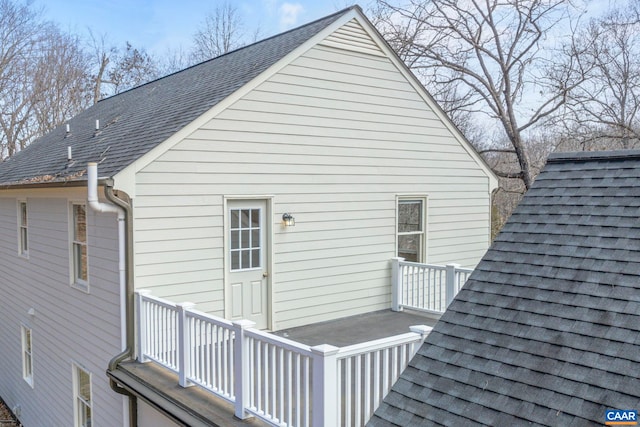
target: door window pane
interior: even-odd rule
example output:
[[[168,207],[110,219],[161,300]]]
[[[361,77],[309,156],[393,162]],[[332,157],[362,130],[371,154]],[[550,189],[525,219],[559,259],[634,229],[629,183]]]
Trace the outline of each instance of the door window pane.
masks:
[[[231,230],[231,249],[239,249],[240,247],[240,231],[238,230]]]
[[[249,248],[250,246],[250,230],[246,229],[248,230],[242,230],[241,233],[241,248]]]
[[[230,220],[231,222],[231,228],[239,229],[240,225],[239,218],[239,211],[237,210],[231,210]]]
[[[243,209],[240,211],[241,219],[241,228],[248,228],[249,226],[249,219],[251,210],[249,209]]]
[[[261,209],[230,209],[230,264],[231,270],[238,270],[260,268],[261,259],[260,255],[261,251]]]
[[[231,254],[231,268],[232,270],[236,270],[240,269],[240,252],[238,251],[232,251]]]
[[[241,268],[244,269],[248,269],[252,268],[251,262],[250,251],[248,250],[243,250],[241,253]]]

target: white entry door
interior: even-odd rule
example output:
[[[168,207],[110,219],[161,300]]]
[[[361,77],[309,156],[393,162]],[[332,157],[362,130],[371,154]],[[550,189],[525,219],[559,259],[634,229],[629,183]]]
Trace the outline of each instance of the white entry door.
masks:
[[[266,220],[267,216],[267,202],[263,200],[229,200],[227,206],[227,222],[228,244],[226,249],[227,269],[229,280],[231,319],[246,319],[256,322],[256,328],[264,329],[268,327],[268,285],[267,255],[268,248]]]

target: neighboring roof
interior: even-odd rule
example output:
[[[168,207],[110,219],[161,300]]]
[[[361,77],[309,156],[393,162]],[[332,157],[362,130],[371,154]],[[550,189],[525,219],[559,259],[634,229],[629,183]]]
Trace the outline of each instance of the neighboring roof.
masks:
[[[130,164],[220,102],[345,14],[358,7],[354,6],[303,26],[253,44],[101,101],[69,120],[70,134],[66,135],[66,126],[62,125],[31,144],[23,150],[0,164],[0,186],[49,182],[83,181],[87,162],[99,162],[101,176],[113,176]],[[73,162],[67,163],[67,147],[71,147]],[[100,121],[100,129],[96,132],[95,128],[96,120]]]
[[[402,425],[529,425],[568,426],[603,425],[605,409],[640,409],[640,151],[574,153],[553,155],[468,281],[437,324],[368,425],[373,426]]]

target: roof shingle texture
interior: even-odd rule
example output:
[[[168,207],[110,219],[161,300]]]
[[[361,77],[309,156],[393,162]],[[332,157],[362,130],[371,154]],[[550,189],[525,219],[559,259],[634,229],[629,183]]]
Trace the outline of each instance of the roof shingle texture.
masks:
[[[605,409],[640,409],[640,151],[553,155],[491,247],[367,426],[465,425],[516,426],[522,425],[575,426],[603,425]]]
[[[45,135],[5,162],[0,162],[0,186],[47,182],[86,180],[85,171],[88,162],[100,162],[100,176],[111,177],[210,109],[352,9],[349,8],[311,23],[221,56],[101,101],[69,120],[70,134],[66,133],[64,125]],[[73,162],[67,162],[67,147],[71,147]],[[96,132],[96,120],[100,121],[100,129]]]

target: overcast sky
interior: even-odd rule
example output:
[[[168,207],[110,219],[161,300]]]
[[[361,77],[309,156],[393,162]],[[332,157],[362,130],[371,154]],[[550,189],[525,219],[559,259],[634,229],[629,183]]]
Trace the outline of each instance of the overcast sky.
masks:
[[[63,30],[70,31],[85,37],[88,33],[87,28],[91,29],[95,36],[108,35],[106,40],[121,47],[128,40],[136,47],[143,47],[153,53],[161,54],[169,48],[176,49],[181,46],[186,50],[190,47],[192,35],[203,20],[205,15],[213,11],[221,0],[78,0],[34,0],[34,6],[43,8],[44,16],[50,20],[58,23]],[[343,0],[230,0],[242,17],[248,34],[252,34],[256,28],[260,29],[260,38],[264,38],[317,19],[349,6],[351,2]],[[359,3],[364,7],[367,0]]]

